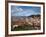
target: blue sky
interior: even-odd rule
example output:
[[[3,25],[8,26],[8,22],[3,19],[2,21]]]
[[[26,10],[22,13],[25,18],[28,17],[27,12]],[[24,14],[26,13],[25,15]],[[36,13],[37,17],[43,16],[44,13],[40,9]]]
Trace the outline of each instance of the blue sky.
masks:
[[[11,15],[14,16],[27,16],[40,14],[41,10],[41,8],[40,7],[30,6],[13,6],[12,4],[11,9]]]

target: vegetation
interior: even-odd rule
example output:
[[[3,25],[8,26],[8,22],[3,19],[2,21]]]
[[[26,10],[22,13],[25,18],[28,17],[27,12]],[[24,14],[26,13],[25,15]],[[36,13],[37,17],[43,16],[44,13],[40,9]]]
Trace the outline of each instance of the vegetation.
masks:
[[[12,28],[11,31],[20,31],[31,30],[37,30],[37,28],[41,29],[39,28],[41,27],[34,28],[36,27],[34,27],[30,25],[27,25],[23,26],[19,26],[14,28],[14,29],[11,27]]]
[[[41,21],[40,15],[34,15],[25,17],[23,16],[22,18],[21,16],[19,17],[15,16],[17,17],[12,17],[11,20],[11,31],[19,31],[32,30],[39,30],[40,28],[41,23],[40,19]],[[17,27],[14,25],[19,25]]]

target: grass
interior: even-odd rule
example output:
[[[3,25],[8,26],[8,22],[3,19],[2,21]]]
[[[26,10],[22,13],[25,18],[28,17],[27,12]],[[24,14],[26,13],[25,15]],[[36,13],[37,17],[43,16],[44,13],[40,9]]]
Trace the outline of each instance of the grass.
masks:
[[[37,30],[37,29],[30,25],[27,25],[23,26],[15,27],[14,30],[11,26],[11,31],[20,31],[31,30]]]

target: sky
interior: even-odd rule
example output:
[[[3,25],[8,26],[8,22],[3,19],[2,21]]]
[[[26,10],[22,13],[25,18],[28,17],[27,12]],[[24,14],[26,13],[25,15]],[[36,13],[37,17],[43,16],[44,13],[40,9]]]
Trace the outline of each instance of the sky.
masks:
[[[11,16],[27,16],[40,14],[41,10],[41,8],[40,7],[30,6],[13,6],[12,4],[11,9]]]

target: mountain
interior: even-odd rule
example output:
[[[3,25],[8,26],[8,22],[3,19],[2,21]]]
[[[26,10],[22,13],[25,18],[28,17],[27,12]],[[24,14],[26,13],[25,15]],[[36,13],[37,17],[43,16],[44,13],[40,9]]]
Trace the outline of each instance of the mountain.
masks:
[[[23,19],[24,20],[26,18],[30,18],[36,16],[36,17],[40,17],[40,15],[31,15],[29,16],[13,16],[12,15],[11,20],[16,21],[14,20],[19,20]]]

